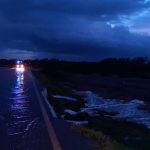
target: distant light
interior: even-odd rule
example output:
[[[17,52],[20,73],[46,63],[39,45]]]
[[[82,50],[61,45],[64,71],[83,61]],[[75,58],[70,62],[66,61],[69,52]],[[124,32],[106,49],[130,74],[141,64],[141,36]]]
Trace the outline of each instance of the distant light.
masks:
[[[24,66],[23,68],[19,67],[19,69],[17,66],[16,71],[19,72],[24,72],[25,70]]]
[[[24,66],[20,67],[18,66],[20,65],[17,65],[16,70],[18,72],[24,72],[25,70]]]

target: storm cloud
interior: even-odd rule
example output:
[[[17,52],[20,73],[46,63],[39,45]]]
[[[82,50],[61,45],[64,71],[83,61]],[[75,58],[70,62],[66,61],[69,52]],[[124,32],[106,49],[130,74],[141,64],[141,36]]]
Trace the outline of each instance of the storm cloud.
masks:
[[[25,50],[25,52],[34,53],[33,57],[40,57],[39,55],[43,53],[43,57],[55,57],[63,59],[72,59],[74,58],[82,60],[98,60],[102,58],[109,57],[148,56],[150,53],[150,48],[149,44],[150,40],[149,36],[150,30],[147,24],[150,20],[148,17],[149,13],[150,5],[149,1],[139,0],[133,0],[135,1],[127,0],[75,0],[77,1],[69,0],[21,0],[23,1],[15,0],[14,1],[8,0],[0,0],[0,45],[1,51],[4,55],[4,51],[11,51],[11,53],[23,55]],[[140,23],[142,19],[142,23]]]

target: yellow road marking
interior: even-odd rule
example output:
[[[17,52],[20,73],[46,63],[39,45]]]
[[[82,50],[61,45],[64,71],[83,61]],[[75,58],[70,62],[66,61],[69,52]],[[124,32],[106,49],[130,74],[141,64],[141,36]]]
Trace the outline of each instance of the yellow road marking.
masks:
[[[48,130],[49,136],[51,140],[52,144],[54,150],[61,150],[61,146],[60,145],[57,137],[53,127],[49,119],[48,115],[42,102],[40,96],[36,85],[32,75],[32,73],[30,70],[31,74],[31,77],[35,91],[38,99],[38,101],[40,105],[44,119],[46,126]]]

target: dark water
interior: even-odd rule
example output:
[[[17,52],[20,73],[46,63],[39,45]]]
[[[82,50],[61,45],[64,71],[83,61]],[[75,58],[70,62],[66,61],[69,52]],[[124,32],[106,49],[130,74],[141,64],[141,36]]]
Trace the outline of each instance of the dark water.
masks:
[[[45,144],[45,149],[49,149],[48,142],[48,136],[44,122],[41,113],[40,109],[33,86],[31,78],[31,74],[29,70],[26,70],[24,73],[18,72],[14,69],[1,68],[0,71],[0,147],[3,147],[3,149],[10,149],[14,150],[23,149],[32,149],[34,150],[43,149],[39,147]]]

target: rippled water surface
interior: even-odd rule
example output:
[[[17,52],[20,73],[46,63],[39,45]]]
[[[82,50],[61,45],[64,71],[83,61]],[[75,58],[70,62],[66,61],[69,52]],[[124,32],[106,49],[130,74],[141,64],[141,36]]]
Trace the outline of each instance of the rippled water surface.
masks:
[[[24,132],[24,126],[26,126],[30,120],[30,113],[31,115],[29,104],[27,92],[28,89],[25,88],[24,81],[24,73],[18,72],[16,72],[16,78],[15,85],[16,86],[12,87],[11,92],[12,96],[9,98],[11,102],[10,108],[11,114],[11,124],[9,126],[8,131],[9,135],[18,134],[20,134]]]
[[[0,150],[2,146],[4,148],[2,149],[19,150],[27,150],[33,149],[31,150],[36,150],[44,148],[45,150],[49,148],[49,141],[47,132],[43,119],[40,108],[34,89],[31,77],[31,73],[29,70],[22,73],[18,71],[17,73],[15,69],[2,68],[0,71],[0,124]]]

